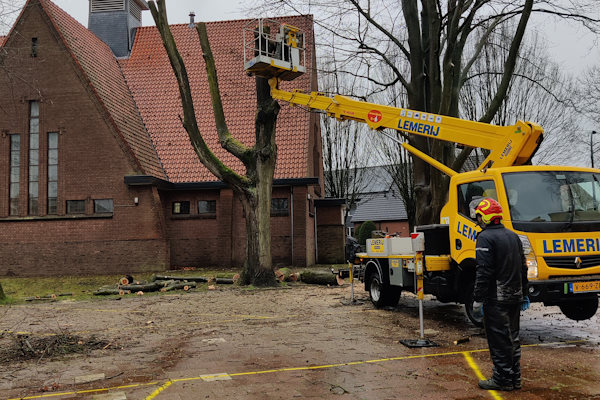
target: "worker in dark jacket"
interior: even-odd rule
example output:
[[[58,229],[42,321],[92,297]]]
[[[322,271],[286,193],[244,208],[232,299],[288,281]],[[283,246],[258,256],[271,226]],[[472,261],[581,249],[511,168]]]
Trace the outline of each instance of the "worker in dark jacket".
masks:
[[[478,381],[482,389],[508,391],[521,388],[521,377],[520,362],[521,354],[519,337],[520,321],[520,310],[526,310],[529,306],[529,300],[526,295],[528,286],[526,261],[520,239],[515,233],[507,229],[501,224],[502,208],[496,200],[489,198],[481,200],[475,211],[478,223],[483,229],[478,235],[476,243],[476,279],[474,293],[474,314],[483,313],[484,325],[493,366],[493,375],[490,379]]]

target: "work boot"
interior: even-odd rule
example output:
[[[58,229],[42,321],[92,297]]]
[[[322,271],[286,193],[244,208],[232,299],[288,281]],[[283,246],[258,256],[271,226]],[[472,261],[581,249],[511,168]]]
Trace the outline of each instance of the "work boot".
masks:
[[[514,387],[512,384],[506,385],[502,385],[498,383],[492,378],[491,378],[487,380],[480,380],[478,383],[479,387],[485,390],[513,391]]]
[[[513,378],[513,388],[516,390],[520,390],[522,388],[521,379],[520,377],[516,378]]]

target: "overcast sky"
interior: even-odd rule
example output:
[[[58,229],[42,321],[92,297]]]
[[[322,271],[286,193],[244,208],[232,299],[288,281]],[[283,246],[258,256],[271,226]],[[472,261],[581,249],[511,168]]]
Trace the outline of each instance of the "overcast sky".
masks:
[[[597,42],[598,38],[573,23],[566,23],[547,16],[537,15],[532,18],[527,29],[542,32],[547,39],[547,45],[554,59],[569,72],[579,72],[592,65],[600,65],[600,47]],[[241,10],[247,2],[242,0],[218,0],[209,2],[205,0],[167,0],[168,19],[171,24],[189,22],[189,11],[196,11],[196,21],[209,21],[248,18]],[[87,26],[89,4],[88,0],[52,0],[85,26]],[[149,11],[144,11],[143,16],[143,25],[154,25],[152,18]],[[14,4],[23,4],[25,0],[8,0]]]
[[[246,18],[240,11],[240,5],[244,3],[239,0],[218,0],[214,1],[200,0],[166,0],[169,23],[173,24],[189,22],[189,11],[195,11],[196,15],[196,21],[211,21]],[[88,12],[89,4],[88,0],[52,0],[58,5],[87,27]],[[142,13],[143,25],[154,25],[150,11],[146,11]]]

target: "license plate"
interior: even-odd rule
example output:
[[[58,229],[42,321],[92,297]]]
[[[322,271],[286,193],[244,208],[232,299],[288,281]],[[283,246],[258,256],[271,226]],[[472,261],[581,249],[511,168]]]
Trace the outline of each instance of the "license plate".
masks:
[[[600,291],[600,281],[590,281],[588,282],[577,282],[571,283],[569,284],[571,293],[591,292],[595,292]]]

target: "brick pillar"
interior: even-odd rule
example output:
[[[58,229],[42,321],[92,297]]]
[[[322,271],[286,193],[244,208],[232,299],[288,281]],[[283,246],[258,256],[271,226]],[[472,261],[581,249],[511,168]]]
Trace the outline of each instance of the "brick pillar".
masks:
[[[217,207],[218,239],[219,246],[214,250],[219,252],[219,266],[229,266],[233,265],[232,260],[232,241],[234,233],[232,228],[233,228],[234,197],[232,189],[220,189],[219,201]]]
[[[307,226],[308,219],[307,198],[307,187],[297,186],[293,188],[293,254],[292,265],[297,266],[307,266],[307,229],[312,227]]]
[[[343,215],[343,205],[335,202],[320,201],[316,209],[317,217],[317,224],[318,258],[317,263],[345,263],[345,241],[346,237]]]

